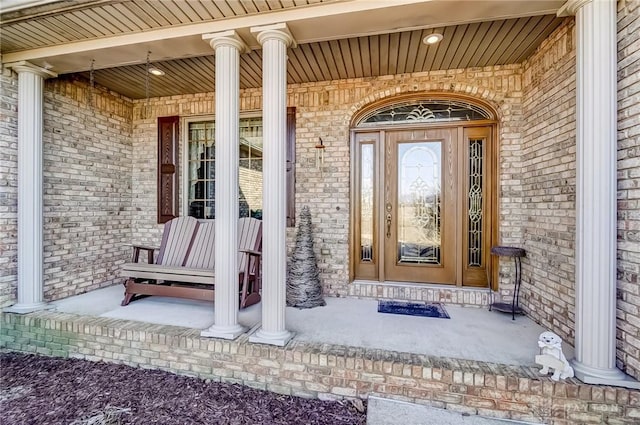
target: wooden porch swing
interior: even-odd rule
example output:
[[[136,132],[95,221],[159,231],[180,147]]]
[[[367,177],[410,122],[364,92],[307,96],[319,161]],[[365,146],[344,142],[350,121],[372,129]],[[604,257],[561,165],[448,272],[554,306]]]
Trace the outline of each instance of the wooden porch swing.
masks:
[[[154,295],[210,301],[214,301],[215,269],[215,220],[200,221],[192,217],[176,217],[165,224],[161,245],[159,249],[157,259],[148,263],[137,263],[140,250],[148,251],[149,259],[153,259],[155,248],[134,244],[133,262],[124,264],[121,268],[121,276],[125,277],[125,296],[121,304],[126,307],[136,295]],[[262,221],[252,218],[240,218],[238,222],[238,276],[240,309],[260,302],[261,269]]]

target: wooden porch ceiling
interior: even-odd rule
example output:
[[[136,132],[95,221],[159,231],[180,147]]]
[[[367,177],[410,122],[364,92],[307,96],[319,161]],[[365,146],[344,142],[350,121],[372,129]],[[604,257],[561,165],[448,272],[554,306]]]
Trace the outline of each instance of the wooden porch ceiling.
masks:
[[[426,71],[520,63],[563,21],[554,14],[565,0],[539,0],[535,2],[512,0],[484,0],[464,1],[442,0],[196,0],[12,0],[37,5],[31,7],[7,9],[0,14],[0,46],[3,62],[28,61],[61,74],[77,74],[89,79],[90,64],[95,63],[95,82],[133,99],[146,98],[146,56],[149,51],[152,65],[164,71],[165,76],[149,76],[149,95],[153,97],[213,91],[215,74],[213,53],[201,34],[235,28],[253,50],[241,56],[240,88],[261,87],[262,51],[248,27],[285,21],[299,44],[288,51],[288,80],[291,84]],[[421,42],[424,36],[437,32],[445,36],[440,43],[428,46]]]

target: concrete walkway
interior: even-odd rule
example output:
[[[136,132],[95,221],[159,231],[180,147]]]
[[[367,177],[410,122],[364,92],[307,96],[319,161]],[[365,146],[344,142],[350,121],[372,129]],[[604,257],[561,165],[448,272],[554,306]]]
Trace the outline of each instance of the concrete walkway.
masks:
[[[537,338],[544,329],[522,315],[512,322],[510,315],[482,309],[444,305],[452,319],[442,319],[377,313],[377,301],[341,298],[326,298],[327,306],[303,310],[287,307],[286,328],[294,332],[297,340],[412,353],[513,365],[532,365],[535,355],[539,353]],[[123,293],[123,286],[117,285],[81,295],[54,302],[58,311],[85,315],[89,315],[201,329],[209,327],[214,322],[214,305],[208,302],[159,297],[149,297],[135,301],[125,307],[120,306]],[[238,321],[249,329],[255,328],[261,321],[261,304],[240,310]],[[564,347],[567,357],[572,357],[574,351],[569,347]]]
[[[412,403],[410,403],[371,396],[368,398],[367,415],[367,425],[482,425],[501,425],[530,424],[530,422],[525,422],[503,419],[487,418],[475,415],[466,415],[458,412]]]

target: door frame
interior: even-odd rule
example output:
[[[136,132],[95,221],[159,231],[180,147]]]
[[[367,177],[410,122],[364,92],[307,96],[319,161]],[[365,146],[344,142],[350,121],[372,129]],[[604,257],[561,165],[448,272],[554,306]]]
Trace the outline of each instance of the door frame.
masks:
[[[358,241],[359,213],[356,196],[359,192],[360,176],[359,137],[367,133],[377,140],[378,148],[374,153],[374,180],[377,188],[385,184],[384,167],[384,148],[387,131],[397,131],[417,129],[451,129],[456,128],[460,135],[464,134],[466,129],[477,127],[491,127],[490,143],[492,147],[488,165],[491,169],[488,183],[491,189],[491,196],[489,200],[490,222],[489,247],[498,243],[499,225],[498,193],[499,189],[499,123],[495,109],[485,102],[471,97],[444,93],[419,93],[392,97],[375,102],[364,107],[353,116],[350,129],[350,220],[349,243],[349,281],[353,282],[356,277],[356,263],[360,259],[355,256],[355,248]],[[366,115],[384,106],[406,101],[419,101],[424,99],[453,100],[460,100],[479,107],[491,114],[493,119],[457,122],[443,122],[394,125],[386,124],[373,127],[357,127],[358,122]],[[365,276],[360,276],[357,278],[372,281],[385,282],[385,268],[383,239],[384,226],[378,226],[379,214],[384,211],[384,198],[380,196],[374,196],[374,216],[374,236],[378,242],[374,244],[379,261]],[[498,290],[498,258],[489,254],[487,262],[487,275],[490,287],[494,290]],[[443,287],[462,287],[462,277],[457,275],[455,285],[443,285]]]

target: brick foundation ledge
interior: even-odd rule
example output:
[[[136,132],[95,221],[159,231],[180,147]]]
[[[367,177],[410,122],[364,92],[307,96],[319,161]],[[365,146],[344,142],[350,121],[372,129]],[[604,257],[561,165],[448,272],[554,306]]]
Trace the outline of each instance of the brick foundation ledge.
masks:
[[[475,415],[557,424],[631,424],[640,422],[640,391],[584,384],[574,379],[563,382],[553,382],[547,377],[540,377],[536,367],[504,365],[363,348],[302,342],[294,340],[283,348],[250,343],[246,334],[233,341],[200,338],[200,330],[106,318],[42,311],[24,315],[3,312],[0,319],[0,348],[17,351],[112,362],[147,368],[152,368],[219,381],[232,382],[285,394],[322,399],[363,398],[374,395],[428,405]]]

